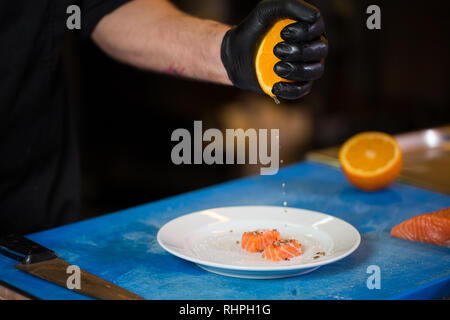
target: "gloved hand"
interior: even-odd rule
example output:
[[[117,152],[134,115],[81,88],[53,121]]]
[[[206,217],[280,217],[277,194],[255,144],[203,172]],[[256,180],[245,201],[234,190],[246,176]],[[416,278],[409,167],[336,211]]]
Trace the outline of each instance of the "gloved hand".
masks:
[[[301,0],[264,0],[249,14],[241,24],[229,30],[225,35],[222,43],[221,54],[222,61],[232,83],[239,88],[259,92],[263,92],[258,82],[255,69],[255,55],[260,42],[267,31],[280,19],[288,18],[298,21],[285,27],[281,32],[281,36],[284,41],[278,44],[274,49],[274,53],[281,61],[275,65],[274,71],[283,78],[296,81],[291,83],[285,82],[277,82],[272,89],[272,93],[278,97],[291,100],[300,98],[308,93],[312,87],[312,82],[322,76],[324,69],[324,61],[328,51],[328,42],[322,35],[324,31],[324,23],[317,8]]]

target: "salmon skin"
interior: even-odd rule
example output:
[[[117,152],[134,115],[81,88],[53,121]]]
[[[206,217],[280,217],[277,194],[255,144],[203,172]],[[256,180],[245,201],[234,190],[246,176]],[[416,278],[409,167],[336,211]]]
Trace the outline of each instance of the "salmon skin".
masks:
[[[280,239],[280,234],[276,229],[271,230],[265,229],[261,229],[263,230],[258,230],[254,231],[246,232],[242,235],[241,243],[241,247],[247,251],[253,253],[258,252],[262,252],[265,248],[267,246]]]
[[[403,239],[429,243],[444,246],[450,248],[450,207],[434,212],[416,216],[409,219],[392,228],[391,233],[392,236]]]
[[[263,252],[262,257],[269,260],[276,261],[289,260],[293,258],[302,254],[301,244],[296,240],[292,239],[288,239],[286,240],[280,240],[276,241],[272,244],[266,247]]]

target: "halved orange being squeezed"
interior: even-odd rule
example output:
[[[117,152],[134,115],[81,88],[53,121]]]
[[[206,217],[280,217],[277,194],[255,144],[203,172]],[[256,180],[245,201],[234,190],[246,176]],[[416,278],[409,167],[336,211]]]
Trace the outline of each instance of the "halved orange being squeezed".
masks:
[[[355,135],[344,143],[340,150],[339,157],[342,170],[349,181],[358,188],[367,191],[374,191],[382,189],[388,186],[397,178],[401,171],[403,162],[401,149],[395,138],[387,134],[379,132],[366,132]]]
[[[274,65],[280,61],[280,59],[276,57],[273,51],[275,46],[279,43],[284,41],[281,37],[281,32],[286,26],[295,22],[293,19],[284,19],[275,23],[263,38],[258,48],[255,60],[255,68],[258,81],[262,90],[271,97],[274,97],[272,90],[274,84],[281,81],[294,82],[280,77],[274,72]]]

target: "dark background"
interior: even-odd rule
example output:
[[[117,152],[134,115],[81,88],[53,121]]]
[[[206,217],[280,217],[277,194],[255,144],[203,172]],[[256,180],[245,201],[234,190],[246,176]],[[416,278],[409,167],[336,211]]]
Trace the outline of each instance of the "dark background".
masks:
[[[203,120],[203,128],[280,128],[281,149],[280,156],[284,165],[302,160],[309,150],[336,145],[359,131],[380,130],[393,134],[450,123],[449,92],[449,50],[448,32],[450,28],[447,1],[405,1],[320,0],[311,2],[320,8],[326,23],[330,47],[325,76],[316,82],[312,94],[298,102],[284,102],[277,106],[270,98],[228,87],[169,77],[164,75],[145,72],[115,62],[102,53],[90,42],[80,41],[74,33],[68,33],[65,49],[65,59],[70,85],[72,101],[78,116],[82,170],[82,205],[85,218],[152,201],[258,172],[258,166],[228,166],[187,165],[177,166],[171,163],[170,154],[175,143],[170,141],[171,133],[178,128],[185,128],[192,132],[194,120]],[[183,10],[194,15],[231,24],[238,24],[258,2],[237,0],[184,0],[174,2]],[[366,8],[372,4],[379,4],[382,12],[382,30],[368,30],[366,26]]]

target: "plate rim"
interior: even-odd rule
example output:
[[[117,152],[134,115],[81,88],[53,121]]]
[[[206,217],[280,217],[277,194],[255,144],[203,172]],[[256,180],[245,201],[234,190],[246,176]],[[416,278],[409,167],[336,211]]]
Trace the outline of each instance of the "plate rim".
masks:
[[[353,253],[359,246],[361,242],[361,236],[358,230],[351,224],[335,216],[318,211],[300,208],[280,206],[243,205],[241,206],[226,206],[204,209],[179,216],[167,222],[158,230],[157,239],[158,244],[165,250],[175,256],[182,259],[196,264],[208,266],[216,268],[235,270],[261,272],[291,271],[323,266],[343,259]],[[342,254],[329,260],[313,262],[299,265],[279,266],[244,266],[230,265],[219,263],[206,261],[189,256],[183,254],[168,248],[161,242],[161,232],[167,225],[176,220],[181,219],[187,216],[199,214],[200,212],[212,210],[222,209],[243,208],[241,207],[262,208],[276,208],[300,210],[331,217],[349,226],[355,233],[357,237],[357,241],[349,250]]]

